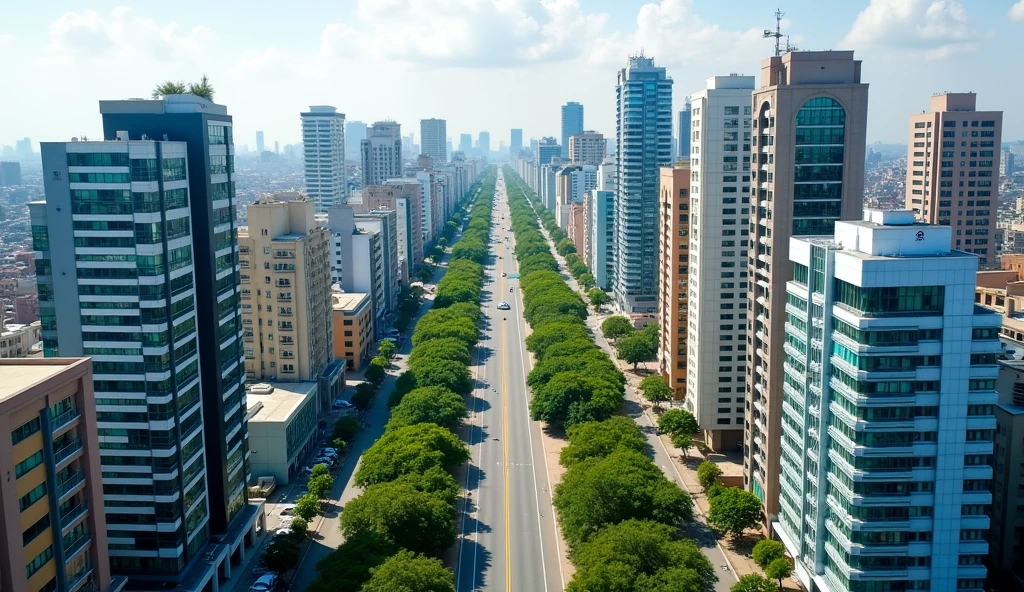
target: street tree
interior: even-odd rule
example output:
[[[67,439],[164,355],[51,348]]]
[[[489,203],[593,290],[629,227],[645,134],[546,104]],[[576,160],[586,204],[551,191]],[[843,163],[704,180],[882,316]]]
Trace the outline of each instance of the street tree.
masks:
[[[306,592],[359,592],[362,586],[370,577],[369,569],[380,565],[398,549],[394,544],[371,533],[349,537],[335,550],[318,562],[316,566],[318,575],[308,588]]]
[[[722,534],[736,538],[743,534],[744,530],[757,527],[762,517],[762,507],[760,501],[754,493],[733,487],[723,487],[717,494],[709,498],[709,511],[707,517],[708,525]]]
[[[638,425],[629,417],[615,416],[600,422],[585,422],[574,425],[567,430],[568,445],[563,448],[560,454],[560,462],[564,467],[568,467],[580,461],[596,457],[604,457],[621,448],[629,449],[643,453],[647,448],[646,440]]]
[[[455,529],[456,509],[437,496],[416,490],[411,484],[402,482],[388,482],[370,486],[359,496],[347,504],[341,516],[341,530],[346,537],[372,534],[396,545],[414,552],[437,556],[454,543],[456,536]]]
[[[334,438],[343,440],[350,443],[358,433],[360,429],[359,422],[355,417],[346,416],[338,419],[334,424],[332,434]]]
[[[784,557],[786,552],[782,542],[771,539],[764,539],[757,542],[752,549],[752,557],[755,563],[760,567],[764,569],[775,560]]]
[[[605,292],[599,288],[590,288],[587,294],[588,298],[593,306],[598,309],[604,305],[611,302],[611,297]]]
[[[630,519],[651,520],[676,528],[693,519],[693,502],[689,495],[665,477],[664,473],[642,453],[626,449],[619,449],[602,458],[591,458],[574,464],[568,469],[555,490],[554,501],[565,538],[571,549],[589,540],[605,526]]]
[[[785,556],[774,560],[764,568],[766,577],[776,580],[778,583],[778,590],[782,590],[783,580],[791,576],[793,572],[793,564]]]
[[[719,479],[722,475],[722,471],[717,464],[707,460],[703,460],[698,467],[697,472],[698,479],[701,484],[704,491],[706,492],[714,486],[719,484]]]
[[[311,480],[319,476],[323,475],[330,476],[330,471],[326,464],[318,463],[312,467],[311,472]]]
[[[617,340],[621,338],[633,334],[635,330],[631,322],[625,316],[611,316],[603,321],[601,327],[602,333],[606,339]]]
[[[624,394],[621,387],[602,378],[587,375],[578,371],[569,371],[554,375],[547,383],[535,389],[530,404],[531,417],[536,420],[541,420],[561,429],[583,421],[599,421],[609,418],[624,402]]]
[[[621,338],[617,342],[617,356],[633,366],[634,371],[636,371],[639,363],[653,361],[657,353],[657,347],[651,345],[648,339],[638,333]]]
[[[307,484],[307,488],[310,493],[314,495],[320,500],[327,499],[334,485],[334,479],[328,474],[321,474],[310,478]]]
[[[577,279],[578,283],[584,288],[590,288],[595,285],[595,279],[592,273],[588,271],[581,274]]]
[[[759,574],[750,574],[742,576],[730,589],[730,592],[778,592],[775,583]]]
[[[406,550],[401,550],[378,566],[370,569],[371,577],[362,588],[360,592],[393,592],[406,591],[427,592],[455,592],[455,587],[453,573],[438,559],[415,554]]]
[[[356,387],[355,392],[351,398],[351,402],[354,407],[361,412],[365,411],[369,409],[376,395],[377,386],[371,381],[361,383]],[[370,373],[368,369],[367,374],[368,379]]]
[[[389,361],[393,359],[396,352],[397,347],[393,341],[385,339],[381,341],[378,347],[378,353]]]
[[[674,437],[679,436],[695,437],[700,431],[699,425],[693,414],[686,410],[680,409],[670,409],[659,416],[657,421],[659,431]]]
[[[416,376],[416,382],[419,387],[437,386],[445,388],[461,395],[468,395],[473,389],[474,382],[468,367],[457,361],[434,358],[424,360],[413,370]]]
[[[308,533],[308,525],[307,521],[300,517],[295,517],[290,524],[289,527],[292,531],[294,538],[300,540],[305,538]]]
[[[372,359],[364,374],[367,381],[372,383],[378,388],[384,381],[386,377],[386,369],[389,363],[386,359],[379,356]]]
[[[468,417],[468,412],[462,396],[446,388],[438,386],[430,386],[415,389],[407,394],[399,405],[394,408],[387,425],[388,429],[395,429],[409,425],[421,423],[432,423],[449,428],[453,427],[462,419]]]
[[[296,502],[294,509],[295,515],[302,518],[308,522],[320,513],[321,508],[320,503],[320,499],[314,494],[310,492],[300,497]]]
[[[526,337],[525,342],[527,349],[535,355],[538,360],[543,360],[547,348],[555,344],[572,339],[581,339],[591,343],[586,327],[574,322],[553,322],[534,329],[532,333]]]
[[[295,568],[298,564],[300,556],[298,545],[292,540],[286,537],[277,537],[270,545],[264,555],[267,568],[279,574],[283,574]]]
[[[659,408],[662,402],[670,400],[673,394],[672,388],[667,384],[662,376],[658,375],[651,375],[643,379],[640,383],[639,387],[644,397],[653,404],[655,408]]]
[[[409,368],[413,368],[426,359],[445,359],[457,361],[468,366],[471,362],[469,350],[466,343],[456,338],[440,338],[428,341],[419,345],[412,350],[408,358]]]
[[[356,483],[362,487],[393,480],[407,473],[421,473],[432,467],[437,466],[449,471],[468,460],[469,455],[468,448],[451,431],[433,424],[418,424],[387,431],[364,453],[355,475]]]

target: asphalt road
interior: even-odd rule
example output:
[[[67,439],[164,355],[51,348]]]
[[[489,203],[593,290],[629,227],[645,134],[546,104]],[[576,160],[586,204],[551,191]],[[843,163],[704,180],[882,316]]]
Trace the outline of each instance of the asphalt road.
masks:
[[[487,266],[482,301],[484,331],[478,346],[477,387],[470,402],[470,443],[471,457],[466,476],[467,501],[455,568],[457,591],[496,590],[534,592],[564,590],[564,583],[539,424],[529,419],[527,388],[525,382],[529,360],[523,341],[526,330],[517,278],[500,276],[502,272],[513,277],[517,272],[504,179],[499,171],[493,220],[491,263]],[[511,311],[497,310],[498,301],[510,303]]]

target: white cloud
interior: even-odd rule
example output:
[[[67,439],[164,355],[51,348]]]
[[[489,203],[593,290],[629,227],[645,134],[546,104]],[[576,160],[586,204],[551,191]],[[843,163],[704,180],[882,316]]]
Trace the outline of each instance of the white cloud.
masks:
[[[10,34],[0,34],[0,54],[5,53],[9,50],[13,48],[15,43],[15,37]]]
[[[187,32],[174,23],[160,25],[152,19],[139,17],[129,7],[118,7],[105,15],[91,9],[80,13],[66,12],[51,24],[47,52],[52,57],[84,57],[121,62],[147,60],[166,62],[200,61],[215,38],[210,28],[198,26]]]
[[[965,7],[957,2],[950,0],[872,0],[870,5],[860,13],[844,40],[844,44],[854,49],[874,47],[902,50],[906,57],[922,56],[928,59],[940,59],[958,52],[971,52],[977,49],[977,39],[983,36],[971,26]]]
[[[1014,4],[1012,5],[1009,11],[1008,15],[1012,20],[1019,21],[1024,21],[1024,0],[1019,0]]]
[[[756,65],[760,58],[768,55],[768,42],[764,41],[762,29],[751,29],[744,31],[726,29],[702,18],[694,11],[692,0],[661,0],[643,5],[638,12],[635,29],[632,33],[607,36],[599,40],[591,52],[588,62],[594,67],[624,66],[628,55],[643,49],[645,54],[653,56],[659,65],[670,67],[698,63],[713,63],[719,68]],[[752,55],[757,61],[751,62]]]

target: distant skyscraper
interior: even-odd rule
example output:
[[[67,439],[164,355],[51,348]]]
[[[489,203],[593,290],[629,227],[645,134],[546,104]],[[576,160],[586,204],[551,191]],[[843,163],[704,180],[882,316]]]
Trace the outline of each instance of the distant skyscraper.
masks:
[[[950,249],[953,227],[915,223],[912,211],[864,211],[863,220],[835,222],[833,235],[790,237],[791,280],[784,284],[785,339],[781,411],[782,416],[780,506],[773,529],[795,561],[794,574],[806,589],[848,592],[867,590],[984,590],[991,524],[996,384],[998,373],[1000,315],[974,305],[977,257]],[[795,120],[818,123],[828,119],[819,116]],[[852,157],[863,161],[863,150]]]
[[[430,118],[432,119],[422,119],[420,123],[421,137],[421,148],[420,153],[430,157],[433,161],[435,167],[443,166],[447,161],[447,152],[445,143],[447,138],[446,127],[446,120],[442,119]]]
[[[747,163],[750,157],[751,95],[755,85],[755,77],[731,75],[709,78],[705,88],[692,95],[693,105],[678,113],[689,128],[692,113],[695,128],[701,132],[691,143],[697,149],[691,159],[691,202],[689,208],[688,322],[685,326],[687,355],[685,381],[671,385],[677,390],[682,388],[686,407],[697,419],[704,443],[717,451],[732,451],[743,439],[747,302],[746,272],[747,258],[751,251],[746,238],[739,238],[749,221],[750,171],[741,171],[740,161]],[[690,132],[680,135],[688,154],[691,146]]]
[[[485,131],[481,131],[479,134],[478,145],[480,153],[481,158],[487,159],[490,155],[490,139],[489,132]]]
[[[279,141],[275,141],[274,144],[274,153],[276,154],[280,154],[280,150]]]
[[[523,140],[522,129],[514,128],[511,130],[510,145],[510,160],[513,160],[523,147],[522,138]]]
[[[361,159],[361,144],[362,140],[366,139],[367,131],[367,124],[360,121],[355,120],[351,121],[346,121],[345,130],[345,155],[347,160],[357,162]]]
[[[676,155],[682,157],[690,157],[691,131],[692,127],[691,120],[691,108],[690,97],[687,97],[683,110],[678,112],[677,141],[677,150]]]
[[[0,162],[0,187],[22,185],[21,163],[17,162]]]
[[[942,93],[931,97],[931,111],[910,116],[906,185],[906,207],[913,210],[923,222],[955,227],[952,248],[976,254],[982,266],[996,262],[996,246],[993,237],[997,223],[999,172],[1001,145],[1002,111],[976,111],[976,93]]]
[[[469,155],[473,153],[473,143],[471,134],[460,134],[459,151],[463,152],[464,154]]]
[[[607,148],[607,144],[603,135],[599,133],[591,131],[587,131],[570,136],[569,140],[570,144],[569,149],[569,159],[573,164],[599,166],[605,158]]]
[[[782,440],[783,391],[787,316],[786,283],[794,277],[789,252],[791,236],[832,235],[837,220],[859,220],[862,214],[868,86],[861,82],[861,64],[851,51],[801,51],[762,60],[760,87],[753,92],[751,163],[746,163],[738,152],[745,130],[738,126],[745,110],[736,111],[736,127],[725,128],[737,133],[737,154],[722,157],[725,164],[738,165],[737,176],[756,171],[751,180],[749,238],[740,226],[740,240],[749,239],[750,251],[747,283],[749,307],[746,338],[747,386],[744,446],[749,455],[745,467],[745,485],[765,503],[764,515],[770,522],[778,513],[780,489],[779,445]]]
[[[311,106],[309,111],[300,113],[302,125],[305,179],[308,196],[315,204],[317,212],[324,213],[334,205],[348,202],[348,187],[345,160],[345,116],[332,106]]]
[[[628,65],[619,71],[616,90],[617,100],[617,166],[618,176],[616,206],[614,297],[621,310],[632,313],[652,313],[657,311],[659,178],[661,166],[671,164],[672,122],[671,105],[673,80],[667,77],[665,68],[655,66],[653,59],[642,55],[629,56]]]
[[[265,150],[264,131],[256,131],[256,152],[258,156],[262,154]]]
[[[453,150],[453,145],[452,138],[448,137],[446,140],[446,149],[448,156],[449,159],[451,159]]]
[[[584,109],[582,104],[577,102],[569,102],[561,107],[561,144],[562,150],[561,155],[563,159],[569,159],[569,137],[584,132]]]
[[[402,177],[404,168],[402,151],[403,143],[400,124],[392,121],[378,121],[368,128],[366,139],[362,141],[361,152],[362,186],[380,185],[389,179]]]
[[[16,146],[15,148],[17,157],[22,160],[31,158],[33,155],[32,142],[30,138],[25,138],[16,141]]]
[[[1015,155],[1007,148],[1001,152],[1000,165],[1000,176],[1012,177],[1015,172]]]

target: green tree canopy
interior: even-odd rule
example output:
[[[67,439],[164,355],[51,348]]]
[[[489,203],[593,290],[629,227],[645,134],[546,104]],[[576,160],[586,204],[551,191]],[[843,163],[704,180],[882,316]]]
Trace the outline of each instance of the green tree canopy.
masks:
[[[572,554],[577,571],[566,592],[646,592],[651,591],[712,592],[717,578],[714,567],[708,559],[692,541],[678,539],[674,527],[652,521],[628,520],[605,527],[588,542],[580,544]]]
[[[628,449],[643,453],[647,449],[646,439],[637,424],[628,417],[616,416],[600,422],[586,422],[575,425],[567,429],[568,445],[560,452],[560,464],[568,467],[580,461],[596,457],[601,458],[621,448]]]
[[[764,568],[766,577],[777,580],[779,588],[782,591],[782,581],[792,575],[793,571],[793,564],[785,556],[774,560]]]
[[[607,419],[620,407],[624,400],[624,395],[620,385],[612,383],[602,378],[588,375],[578,371],[568,371],[554,375],[546,384],[534,389],[534,395],[530,402],[531,415],[533,419],[545,421],[551,425],[563,428],[582,421],[601,420]]]
[[[587,294],[588,298],[593,306],[600,307],[611,302],[611,297],[605,292],[599,288],[590,288]]]
[[[640,383],[639,387],[644,397],[656,406],[662,402],[670,400],[673,394],[672,388],[667,384],[662,376],[658,375],[651,375],[643,379]]]
[[[334,485],[334,478],[329,474],[320,474],[310,478],[307,484],[307,488],[310,493],[316,496],[319,500],[327,499]]]
[[[377,384],[370,380],[370,372],[368,368],[367,373],[367,382],[360,383],[356,388],[350,402],[357,410],[362,411],[369,409],[376,395],[377,388]],[[370,368],[376,367],[371,365]],[[384,370],[380,369],[381,373]]]
[[[719,479],[723,473],[718,465],[705,459],[698,467],[697,473],[699,482],[700,482],[705,492],[709,490],[714,486],[719,484]]]
[[[467,460],[469,456],[468,448],[451,431],[433,424],[418,424],[387,431],[364,453],[355,475],[356,483],[360,486],[365,487],[373,484],[391,481],[407,473],[421,473],[434,466],[450,471]]]
[[[697,435],[700,431],[699,425],[693,414],[686,410],[680,409],[670,409],[661,414],[658,419],[658,428],[662,433],[666,433],[672,436],[680,436],[692,437]]]
[[[525,343],[528,350],[535,354],[537,360],[542,360],[548,347],[558,343],[572,339],[582,339],[590,342],[590,337],[585,326],[572,322],[558,322],[535,328],[531,334],[525,338]]]
[[[416,376],[416,382],[419,387],[439,386],[455,392],[461,395],[466,395],[472,392],[474,383],[468,367],[457,361],[438,358],[427,358],[418,363],[413,370]]]
[[[430,386],[415,389],[406,395],[398,406],[394,408],[387,426],[389,430],[419,423],[431,423],[450,428],[469,415],[462,396],[443,387]]]
[[[372,533],[349,537],[335,550],[320,560],[316,566],[318,574],[308,588],[306,592],[359,592],[362,586],[370,577],[370,569],[379,565],[396,552],[398,548],[392,543]]]
[[[588,271],[579,275],[577,278],[578,283],[584,288],[590,288],[595,285],[595,279],[592,273]]]
[[[264,555],[267,568],[280,574],[283,574],[295,568],[298,564],[300,558],[298,545],[292,540],[286,537],[276,537],[268,548]]]
[[[633,450],[620,449],[603,458],[591,458],[572,465],[565,474],[555,490],[554,502],[566,541],[572,549],[593,537],[602,527],[630,519],[651,520],[677,528],[684,522],[693,520],[693,503],[689,495],[667,479],[661,470],[642,454]]]
[[[730,588],[730,592],[777,592],[776,585],[770,580],[759,574],[749,574],[741,577],[738,582]]]
[[[413,368],[426,359],[446,359],[456,361],[468,366],[471,360],[469,349],[464,341],[454,338],[441,338],[428,341],[419,345],[412,350],[408,359],[409,367]]]
[[[752,549],[752,557],[755,563],[760,567],[764,569],[775,560],[784,557],[786,552],[784,544],[782,542],[770,539],[764,539],[757,542]]]
[[[601,327],[602,333],[607,339],[614,340],[633,334],[635,330],[631,322],[625,316],[610,316],[603,321]]]
[[[381,385],[386,377],[386,371],[385,367],[373,361],[371,361],[364,374],[366,380],[376,386]],[[355,404],[354,399],[352,404]]]
[[[545,270],[554,272],[558,272],[558,265],[556,260],[548,253],[541,252],[524,258],[519,263],[519,273],[522,276],[538,271]]]
[[[655,360],[657,352],[657,347],[651,345],[650,341],[638,332],[637,334],[629,335],[618,340],[617,343],[617,353],[619,358],[624,360],[633,366],[635,371],[639,363]]]
[[[319,497],[311,492],[297,499],[294,510],[294,514],[302,518],[308,522],[320,513],[321,507]]]
[[[333,437],[342,439],[347,442],[351,442],[359,432],[360,428],[358,419],[349,416],[339,418],[334,424],[333,431]]]
[[[576,253],[576,249],[572,242],[568,238],[564,238],[559,241],[556,246],[556,250],[559,254],[564,256],[570,253]]]
[[[378,483],[369,487],[359,496],[346,505],[341,515],[341,530],[346,537],[368,535],[375,535],[399,547],[430,555],[438,555],[455,542],[456,509],[437,496],[415,489],[411,484],[403,482]]]
[[[392,408],[398,405],[403,397],[417,386],[416,379],[414,372],[407,370],[400,375],[396,380],[394,389],[388,399],[388,407]],[[415,354],[415,347],[412,353]]]
[[[734,537],[740,536],[747,529],[757,527],[762,517],[762,509],[761,502],[754,493],[733,487],[723,487],[717,494],[709,498],[709,511],[707,517],[708,525],[720,533]]]
[[[396,351],[397,347],[393,341],[389,340],[382,340],[378,346],[378,350],[379,354],[389,360],[393,359]]]
[[[454,575],[440,560],[415,554],[406,550],[401,550],[378,566],[370,569],[371,576],[360,592],[455,592]]]
[[[434,495],[454,506],[461,492],[461,488],[452,476],[439,466],[434,466],[421,473],[408,473],[398,478],[395,482],[402,482],[413,486],[416,490]]]
[[[313,466],[311,470],[311,479],[321,475],[330,475],[330,471],[326,464],[320,463]]]

